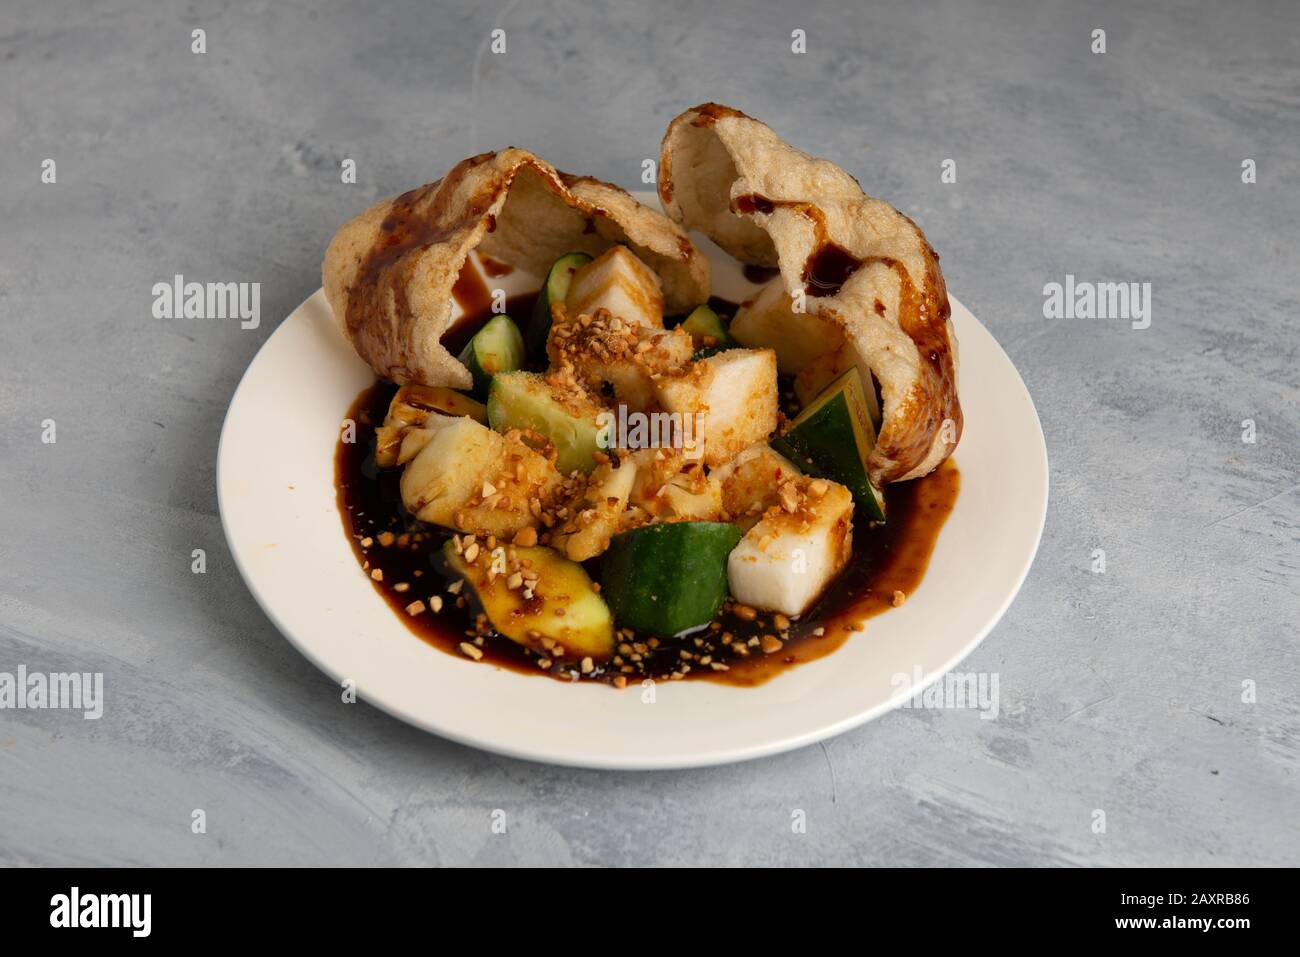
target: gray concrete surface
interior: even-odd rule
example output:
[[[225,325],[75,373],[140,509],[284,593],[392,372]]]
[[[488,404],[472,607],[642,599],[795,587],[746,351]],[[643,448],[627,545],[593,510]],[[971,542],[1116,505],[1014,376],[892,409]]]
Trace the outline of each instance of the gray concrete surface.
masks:
[[[499,864],[1293,864],[1300,862],[1297,621],[1300,611],[1300,374],[1297,370],[1296,222],[1300,212],[1300,8],[1291,3],[823,3],[492,2],[472,4],[147,3],[5,3],[0,19],[0,669],[104,671],[110,700],[99,722],[55,711],[0,711],[0,864],[468,863]],[[1021,596],[964,669],[1000,673],[1002,718],[983,722],[974,711],[901,711],[819,746],[748,764],[682,773],[587,773],[506,760],[438,740],[363,705],[341,708],[336,689],[281,637],[249,597],[224,547],[213,484],[221,418],[242,371],[280,319],[317,287],[320,255],[335,226],[371,199],[427,181],[470,152],[520,143],[564,167],[634,186],[669,117],[707,98],[743,107],[803,146],[836,160],[920,222],[941,254],[950,286],[1004,344],[1037,401],[1052,459],[1052,497],[1043,546]],[[151,285],[172,277],[262,283],[262,325],[153,319]],[[1066,277],[1152,283],[1152,324],[1043,318],[1043,286]],[[506,54],[485,50],[493,26],[506,29]],[[357,159],[358,184],[340,183],[341,158]],[[207,576],[190,574],[194,547],[208,550]],[[191,809],[207,811],[207,834],[191,834]],[[507,811],[508,833],[491,834],[490,812]],[[1106,29],[1107,53],[1090,53],[1092,29]],[[57,183],[41,184],[42,159],[57,160]],[[807,53],[791,54],[791,30],[806,30]],[[191,53],[192,29],[206,29],[207,53]],[[794,808],[807,812],[807,833],[791,833]],[[946,158],[956,160],[957,183],[939,181]],[[1256,160],[1258,182],[1241,182],[1245,158]],[[43,420],[56,420],[56,443],[41,442]],[[1092,573],[1094,549],[1106,551],[1106,573]]]

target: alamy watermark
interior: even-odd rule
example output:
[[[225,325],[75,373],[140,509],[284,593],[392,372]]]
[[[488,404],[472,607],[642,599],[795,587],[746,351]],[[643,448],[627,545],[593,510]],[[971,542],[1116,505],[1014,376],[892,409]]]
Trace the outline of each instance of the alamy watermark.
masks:
[[[79,887],[73,886],[68,894],[56,894],[50,899],[51,912],[49,921],[52,928],[130,928],[134,937],[141,938],[151,936],[151,893],[98,894],[82,893]]]
[[[28,672],[26,665],[19,665],[15,673],[0,672],[0,710],[81,710],[85,720],[96,720],[102,717],[104,705],[103,684],[104,673]]]
[[[891,679],[891,686],[897,690],[915,690],[899,707],[911,709],[974,709],[980,711],[980,719],[996,720],[1000,713],[999,676],[998,672],[963,673],[950,671],[922,690],[923,674],[920,665],[914,665],[912,674],[896,673]]]
[[[1064,283],[1050,282],[1043,287],[1044,302],[1043,316],[1050,319],[1116,319],[1129,320],[1134,330],[1148,329],[1151,323],[1151,282],[1102,282],[1076,281],[1074,274],[1067,274]]]
[[[156,282],[152,288],[153,301],[152,314],[157,319],[215,319],[238,318],[242,329],[257,329],[260,324],[260,282],[186,282],[182,274],[176,274],[170,282]]]
[[[625,405],[619,404],[616,412],[604,411],[597,416],[597,444],[602,449],[619,448],[632,450],[647,448],[669,448],[682,450],[686,459],[693,460],[701,458],[704,448],[706,413],[651,412],[629,411]]]

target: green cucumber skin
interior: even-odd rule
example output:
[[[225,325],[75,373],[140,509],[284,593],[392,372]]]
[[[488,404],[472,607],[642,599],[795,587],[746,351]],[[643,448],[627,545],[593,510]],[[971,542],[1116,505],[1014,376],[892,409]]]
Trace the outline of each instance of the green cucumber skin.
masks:
[[[710,622],[727,598],[727,557],[743,535],[738,526],[712,522],[680,522],[646,526],[614,536],[602,562],[602,592],[618,625],[666,637]]]
[[[885,522],[885,514],[866,475],[865,466],[859,460],[847,404],[843,395],[837,395],[795,430],[773,439],[772,447],[790,459],[806,473],[834,481],[848,488],[860,510],[872,521]],[[809,441],[813,435],[819,438],[815,441]]]
[[[715,352],[737,347],[737,343],[729,334],[718,315],[707,305],[702,305],[695,308],[683,323],[682,328],[693,335],[708,336],[716,340],[714,345],[703,347],[700,351],[711,350]]]
[[[552,304],[565,298],[574,272],[582,266],[592,261],[593,256],[580,252],[567,253],[555,261],[548,272],[546,280],[539,292],[527,329],[525,344],[528,356],[536,358],[544,355],[552,318]]]
[[[523,357],[523,340],[517,326],[508,316],[498,315],[493,317],[469,340],[458,359],[470,371],[473,382],[471,395],[480,402],[486,402],[494,373],[485,370],[478,359],[478,347],[484,345],[486,340],[480,337],[505,337],[507,346],[517,354],[511,362],[509,357],[503,367],[495,372],[510,372],[519,370]]]
[[[530,428],[548,437],[555,444],[557,453],[556,467],[563,475],[575,470],[590,472],[597,466],[593,453],[600,451],[598,439],[600,430],[596,423],[578,419],[563,409],[558,409],[556,419],[527,409],[529,392],[527,386],[516,386],[511,375],[496,378],[489,392],[487,403],[488,425],[497,432],[505,432],[512,428]],[[539,373],[520,373],[530,379],[539,380],[543,378]]]

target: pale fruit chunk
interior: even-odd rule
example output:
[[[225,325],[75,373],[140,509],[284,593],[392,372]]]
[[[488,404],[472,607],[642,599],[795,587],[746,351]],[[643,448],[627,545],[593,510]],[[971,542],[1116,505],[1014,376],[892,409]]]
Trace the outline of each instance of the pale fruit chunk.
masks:
[[[607,462],[594,471],[581,495],[568,504],[569,514],[564,523],[552,531],[550,545],[562,551],[572,561],[584,561],[603,553],[608,548],[610,538],[620,531],[623,518],[637,473],[637,467],[630,457],[625,456],[617,469]]]
[[[551,460],[525,444],[516,430],[503,436],[466,417],[437,429],[406,466],[399,484],[405,507],[420,520],[450,528],[504,535],[539,524],[530,502],[549,503],[559,485],[561,479]]]
[[[718,487],[722,505],[730,521],[747,529],[757,522],[767,509],[778,503],[778,491],[782,484],[801,475],[800,470],[785,457],[764,443],[758,443],[743,450],[731,461],[710,473],[709,481]]]
[[[796,375],[815,358],[835,350],[846,340],[842,329],[834,322],[806,312],[796,312],[780,279],[767,284],[753,300],[740,308],[728,328],[729,334],[742,345],[752,348],[772,348],[776,353],[779,371],[784,375]]]
[[[630,502],[643,513],[641,524],[650,521],[716,521],[722,517],[721,487],[709,480],[700,461],[690,459],[682,451],[674,449],[644,449],[635,453],[634,458],[639,464],[637,479]]]
[[[730,591],[737,601],[749,606],[793,616],[801,615],[813,604],[848,561],[852,546],[853,497],[845,487],[825,480],[811,480],[806,477],[785,483],[778,494],[787,504],[774,508],[749,530],[729,556],[727,568]]]
[[[383,469],[407,462],[410,455],[403,456],[405,435],[412,429],[435,428],[454,417],[468,416],[480,422],[486,422],[486,409],[484,405],[451,389],[419,385],[405,385],[398,389],[391,401],[383,424],[376,429],[376,464]]]
[[[592,314],[602,307],[626,322],[663,328],[663,299],[658,276],[624,246],[614,246],[575,272],[565,299],[567,310],[572,315]]]
[[[721,519],[723,511],[720,488],[708,482],[700,469],[675,476],[662,491],[660,498],[672,520],[699,521],[715,521]]]
[[[405,465],[415,457],[434,436],[440,428],[453,423],[456,419],[444,416],[432,415],[426,421],[424,427],[405,429],[399,440],[395,465]]]
[[[657,385],[660,404],[664,410],[682,415],[704,414],[704,463],[711,467],[723,465],[747,446],[764,440],[775,430],[777,422],[777,367],[775,353],[769,349],[754,350],[736,349],[722,352],[695,363],[688,373],[660,380]]]

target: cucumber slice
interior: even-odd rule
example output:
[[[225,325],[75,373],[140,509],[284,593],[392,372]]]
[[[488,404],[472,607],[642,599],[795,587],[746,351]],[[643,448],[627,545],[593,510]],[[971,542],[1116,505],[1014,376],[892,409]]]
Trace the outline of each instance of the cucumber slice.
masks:
[[[547,647],[540,639],[547,638],[559,644],[566,655],[576,658],[590,656],[600,661],[610,657],[614,648],[613,618],[607,605],[596,591],[582,566],[543,546],[510,546],[522,566],[539,574],[531,598],[525,597],[524,588],[509,588],[509,575],[491,571],[495,556],[487,551],[470,566],[456,551],[454,543],[449,539],[444,548],[444,554],[452,570],[470,584],[494,630],[521,645],[550,656],[557,655],[557,649]]]
[[[488,422],[495,431],[506,432],[513,428],[533,430],[548,438],[554,445],[557,453],[556,467],[564,476],[575,470],[590,472],[596,465],[594,454],[601,449],[599,438],[601,429],[596,420],[602,409],[583,397],[574,395],[559,396],[551,388],[542,374],[524,372],[511,372],[497,375],[493,378],[487,404]]]
[[[712,522],[678,522],[645,526],[614,536],[602,562],[602,590],[619,624],[667,637],[709,623],[727,598],[727,557],[743,535],[735,525]]]
[[[885,503],[883,493],[872,484],[868,476],[867,463],[876,441],[876,435],[863,389],[862,381],[856,367],[851,367],[834,380],[791,424],[785,433],[772,441],[772,446],[809,474],[833,480],[847,487],[852,494],[856,505],[868,519],[879,522],[885,521]]]
[[[737,343],[730,335],[718,315],[705,303],[694,309],[682,323],[682,328],[690,333],[697,351],[696,358],[713,354],[722,350],[736,347]]]
[[[561,257],[554,262],[540,291],[527,327],[526,344],[528,355],[543,358],[552,318],[552,304],[565,301],[574,273],[592,260],[592,256],[581,252],[572,252]]]
[[[523,339],[516,324],[507,315],[497,315],[488,321],[467,343],[458,360],[469,369],[473,378],[473,395],[480,400],[486,399],[493,377],[499,373],[516,371],[522,367],[525,353]]]

